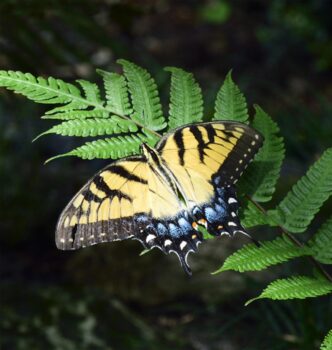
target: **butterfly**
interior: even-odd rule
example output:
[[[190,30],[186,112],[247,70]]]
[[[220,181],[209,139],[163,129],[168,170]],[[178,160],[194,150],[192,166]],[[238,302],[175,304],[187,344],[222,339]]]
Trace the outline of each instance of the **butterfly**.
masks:
[[[239,204],[234,186],[263,143],[263,136],[248,125],[230,121],[215,121],[185,125],[165,134],[154,148],[144,143],[141,145],[142,155],[128,157],[115,161],[100,171],[76,194],[63,211],[58,221],[56,231],[56,244],[59,249],[70,250],[81,248],[104,242],[108,242],[132,238],[140,241],[146,249],[157,247],[167,254],[172,252],[177,255],[184,270],[191,275],[187,259],[189,253],[197,251],[198,244],[203,241],[203,236],[198,226],[202,225],[212,235],[219,236],[225,234],[232,236],[239,231],[248,235],[238,219]]]

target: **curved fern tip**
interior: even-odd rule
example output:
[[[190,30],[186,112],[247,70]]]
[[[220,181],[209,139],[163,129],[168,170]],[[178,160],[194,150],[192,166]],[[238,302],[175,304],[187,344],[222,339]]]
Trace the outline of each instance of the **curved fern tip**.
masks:
[[[210,273],[211,275],[215,275],[222,272],[226,271],[228,269],[224,269],[223,265],[221,268],[217,269],[217,270]]]
[[[98,74],[103,75],[105,73],[109,73],[106,71],[102,69],[98,68],[97,67],[96,71]]]
[[[232,81],[232,77],[233,69],[232,67],[227,73],[226,75],[226,79],[231,79]]]
[[[132,63],[132,62],[125,59],[118,59],[117,61],[116,59],[116,63],[117,63],[121,65],[133,64],[134,65],[134,63]]]
[[[170,66],[166,66],[165,68],[164,66],[164,71],[168,72],[172,72],[171,73],[175,71],[178,71],[183,70],[177,67]]]
[[[265,113],[262,107],[258,104],[253,104],[253,106],[255,110],[256,113],[261,113],[259,112],[264,113]]]
[[[72,155],[69,153],[65,153],[63,154],[57,155],[50,158],[45,161],[44,164],[45,165],[54,160],[60,158]]]
[[[38,135],[31,141],[32,143],[36,141],[43,136],[47,134],[49,134],[49,132],[47,131],[44,132]]]
[[[249,300],[245,302],[244,306],[247,306],[258,299],[261,299],[258,297],[250,299]]]

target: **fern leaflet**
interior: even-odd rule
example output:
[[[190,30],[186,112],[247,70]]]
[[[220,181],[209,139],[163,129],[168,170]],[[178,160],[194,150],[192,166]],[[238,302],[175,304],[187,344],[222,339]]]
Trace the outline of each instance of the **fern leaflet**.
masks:
[[[144,69],[128,61],[122,59],[117,61],[123,66],[125,76],[127,80],[133,108],[134,111],[131,118],[138,122],[144,126],[156,131],[164,129],[166,125],[162,112],[159,95],[156,83],[149,73]]]
[[[122,133],[129,132],[134,132],[138,130],[137,126],[133,122],[121,119],[115,116],[111,120],[110,118],[104,119],[78,119],[66,121],[54,126],[48,130],[44,132],[35,138],[34,141],[40,137],[49,134],[56,134],[64,136],[75,136],[88,137],[104,135],[109,135]]]
[[[179,68],[171,67],[166,67],[165,70],[171,73],[171,83],[170,98],[169,115],[168,128],[172,129],[185,124],[202,121],[203,117],[203,100],[200,86],[195,80],[192,73],[187,72]]]
[[[310,246],[313,251],[315,258],[319,261],[326,264],[332,264],[332,215],[321,227],[309,243]]]
[[[277,207],[275,212],[279,220],[279,222],[283,227],[291,232],[304,232],[322,205],[332,193],[332,147],[331,149],[326,150],[321,157],[295,185]]]
[[[267,219],[266,215],[255,206],[251,201],[247,201],[241,208],[241,221],[244,227],[248,228],[256,226],[263,225],[267,224]]]
[[[322,344],[321,345],[320,350],[332,350],[332,331],[331,329],[325,337]]]
[[[107,102],[106,106],[115,113],[121,115],[131,115],[132,111],[131,105],[129,99],[127,85],[125,78],[117,73],[113,73],[105,71],[98,69],[97,72],[103,77],[105,93]]]
[[[40,118],[44,119],[63,120],[85,119],[90,118],[109,118],[109,112],[106,111],[101,109],[95,109],[91,110],[77,110],[65,112],[61,112],[53,114],[46,114]]]
[[[219,91],[216,98],[214,120],[232,120],[246,123],[249,117],[246,100],[244,96],[237,85],[232,81],[231,70],[227,75],[224,82]]]
[[[94,103],[98,105],[102,105],[103,103],[100,96],[100,92],[98,86],[94,83],[81,79],[77,80],[76,80],[81,86],[84,92],[86,100],[92,103]]]
[[[332,291],[332,283],[331,283],[324,279],[317,279],[305,276],[298,276],[294,277],[281,279],[274,281],[257,297],[250,300],[246,302],[246,306],[253,301],[258,299],[267,298],[275,300],[300,299],[304,299],[310,297],[315,297],[327,294]]]
[[[63,81],[59,79],[55,79],[51,77],[47,79],[40,77],[35,77],[29,73],[24,73],[17,71],[0,71],[0,86],[4,87],[17,93],[21,94],[37,103],[53,104],[62,103],[60,104],[69,103],[75,103],[80,106],[85,106],[86,102],[82,97],[78,88],[72,84]]]
[[[272,241],[263,242],[259,248],[253,244],[248,244],[227,258],[221,268],[214,273],[218,273],[223,271],[232,270],[241,272],[250,271],[256,271],[261,270],[269,266],[284,262],[290,259],[310,254],[311,253],[310,249],[306,247],[300,248],[294,245],[290,240],[285,237],[280,237]]]
[[[101,139],[91,142],[87,142],[83,145],[69,152],[55,156],[47,160],[46,163],[52,160],[62,157],[71,156],[75,156],[79,157],[83,159],[89,159],[89,160],[97,158],[102,159],[110,159],[108,158],[116,159],[135,154],[138,154],[140,145],[144,142],[151,143],[151,139],[145,134],[138,133],[134,134],[122,136],[115,136],[111,138]]]
[[[252,125],[252,126],[263,134],[265,138],[263,146],[255,158],[255,161],[250,165],[241,181],[240,185],[244,192],[252,196],[253,200],[257,202],[266,202],[270,201],[275,190],[275,186],[280,174],[280,170],[285,153],[284,147],[283,138],[278,136],[279,129],[277,125],[259,106],[255,106],[256,112]]]

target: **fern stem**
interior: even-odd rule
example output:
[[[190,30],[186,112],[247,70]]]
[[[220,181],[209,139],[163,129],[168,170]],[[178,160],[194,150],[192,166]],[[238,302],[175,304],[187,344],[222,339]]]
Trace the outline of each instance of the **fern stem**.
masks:
[[[324,268],[321,263],[317,261],[314,257],[310,256],[308,256],[308,257],[315,266],[322,274],[328,281],[332,283],[332,277]],[[293,243],[299,247],[303,248],[304,244],[301,242],[284,228],[280,225],[276,225],[282,233],[290,239]],[[265,209],[258,203],[252,199],[249,195],[245,195],[246,198],[251,202],[265,215],[267,215],[267,213]]]
[[[138,122],[137,121],[123,115],[121,115],[117,113],[115,113],[107,108],[103,107],[104,109],[110,113],[119,117],[125,120],[127,120],[134,123],[135,124],[139,127],[143,129],[152,134],[153,134],[159,138],[163,137],[162,136],[161,134],[149,128],[148,128],[142,124]]]

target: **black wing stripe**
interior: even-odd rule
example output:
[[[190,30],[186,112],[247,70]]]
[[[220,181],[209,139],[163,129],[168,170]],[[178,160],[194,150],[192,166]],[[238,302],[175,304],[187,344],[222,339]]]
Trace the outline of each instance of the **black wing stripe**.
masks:
[[[201,162],[203,162],[204,158],[204,151],[205,143],[201,132],[197,126],[193,125],[194,126],[190,126],[190,130],[193,135],[198,143],[198,147],[197,148],[199,152],[199,157]]]
[[[209,143],[214,143],[215,138],[216,134],[215,129],[211,126],[213,125],[208,124],[205,126],[208,136]]]
[[[147,184],[148,182],[140,177],[132,173],[127,170],[122,166],[118,165],[113,165],[107,170],[110,172],[118,175],[128,180],[141,183],[143,184]]]
[[[185,148],[183,140],[183,135],[182,130],[179,130],[178,132],[174,134],[174,140],[178,148],[178,152],[179,160],[181,165],[184,165],[184,160]]]
[[[93,181],[97,188],[99,190],[105,193],[107,197],[111,198],[116,196],[120,198],[119,199],[123,198],[132,201],[132,198],[121,191],[119,190],[114,190],[109,187],[104,180],[99,174]],[[101,199],[96,196],[88,189],[86,193],[84,195],[84,199],[89,201],[93,200],[96,202],[100,202],[104,201]]]

